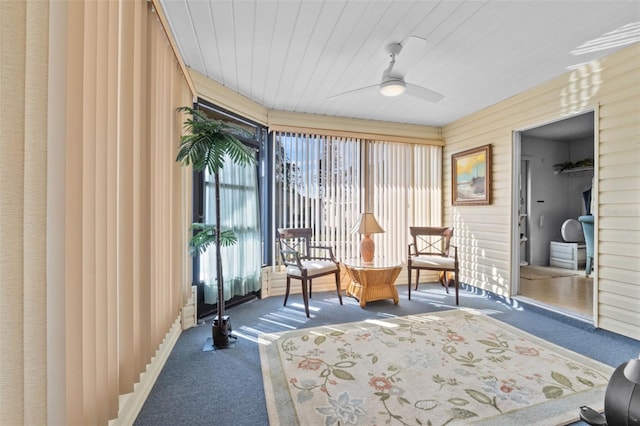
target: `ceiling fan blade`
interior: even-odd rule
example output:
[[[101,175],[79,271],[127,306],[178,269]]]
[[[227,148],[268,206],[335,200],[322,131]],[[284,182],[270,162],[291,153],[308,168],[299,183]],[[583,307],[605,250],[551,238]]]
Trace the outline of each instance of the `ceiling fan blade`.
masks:
[[[370,93],[379,92],[379,84],[368,86],[367,86],[347,91],[330,96],[325,99],[330,100],[332,100],[345,95],[361,94],[365,94]]]
[[[411,36],[402,43],[402,49],[396,58],[396,62],[391,73],[392,76],[397,76],[404,77],[407,73],[423,56],[426,45],[426,39],[415,36]]]
[[[444,95],[429,89],[423,87],[408,83],[406,83],[406,87],[405,94],[421,99],[431,102],[437,102],[444,98]]]

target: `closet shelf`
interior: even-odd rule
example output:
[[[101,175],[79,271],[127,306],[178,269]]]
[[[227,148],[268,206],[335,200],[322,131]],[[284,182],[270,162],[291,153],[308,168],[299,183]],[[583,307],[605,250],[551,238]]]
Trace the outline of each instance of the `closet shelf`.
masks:
[[[556,171],[553,173],[558,174],[569,174],[588,171],[593,171],[593,167],[591,166],[587,166],[589,167],[579,167],[568,169],[567,169],[560,171]]]

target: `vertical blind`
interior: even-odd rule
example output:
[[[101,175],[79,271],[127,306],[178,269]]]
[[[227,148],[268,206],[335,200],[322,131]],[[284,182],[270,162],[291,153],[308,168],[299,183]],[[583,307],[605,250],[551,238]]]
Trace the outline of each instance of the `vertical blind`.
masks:
[[[105,425],[120,414],[124,394],[131,394],[168,333],[174,327],[191,289],[187,243],[190,214],[190,171],[174,162],[183,119],[175,108],[192,103],[192,95],[150,1],[99,1],[51,2],[3,2],[0,17],[1,80],[0,113],[0,289],[0,423],[15,425]]]
[[[334,247],[337,258],[359,257],[359,235],[350,232],[362,212],[373,212],[386,233],[372,235],[376,245],[376,256],[400,262],[406,259],[409,226],[440,226],[442,208],[441,171],[442,148],[434,146],[319,135],[274,132],[273,138],[275,181],[273,198],[275,202],[274,228],[313,227],[315,241]]]

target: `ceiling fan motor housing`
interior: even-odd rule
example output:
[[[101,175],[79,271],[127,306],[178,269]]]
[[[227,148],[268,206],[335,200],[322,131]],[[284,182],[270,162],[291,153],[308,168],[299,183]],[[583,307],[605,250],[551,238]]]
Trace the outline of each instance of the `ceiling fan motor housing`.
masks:
[[[402,49],[403,46],[399,43],[392,43],[388,45],[387,44],[386,50],[391,56],[396,55],[400,53]]]

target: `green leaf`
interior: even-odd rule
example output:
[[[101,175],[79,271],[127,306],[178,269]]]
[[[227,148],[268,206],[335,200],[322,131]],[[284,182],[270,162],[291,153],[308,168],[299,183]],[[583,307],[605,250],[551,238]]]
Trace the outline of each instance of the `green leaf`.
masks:
[[[356,363],[352,361],[342,361],[335,364],[336,367],[347,368],[352,367],[357,364]]]
[[[583,384],[589,387],[593,387],[595,384],[591,381],[587,379],[581,377],[577,377],[577,380]]]
[[[383,333],[389,335],[396,335],[396,334],[392,329],[385,327],[383,328],[382,329]]]
[[[466,419],[479,416],[477,414],[471,411],[459,408],[452,408],[450,411],[454,419]]]
[[[308,335],[303,335],[301,338],[301,340],[305,342],[308,341],[309,337]]]
[[[480,403],[485,404],[491,404],[492,402],[491,398],[484,394],[484,393],[477,391],[473,389],[465,389],[465,392],[471,397]]]
[[[556,372],[552,372],[551,376],[555,381],[564,386],[569,388],[573,387],[571,382],[567,377],[560,373]]]
[[[478,342],[488,346],[494,347],[499,347],[501,346],[497,343],[489,340],[478,340]]]
[[[416,408],[427,411],[431,410],[438,406],[438,402],[435,400],[418,400],[414,405]]]
[[[377,355],[376,357],[375,354],[372,358],[372,362],[373,364],[377,363],[379,359]]]
[[[447,401],[453,405],[460,406],[464,406],[470,403],[466,400],[461,398],[451,398]]]
[[[354,378],[349,372],[339,369],[334,369],[333,371],[333,375],[338,378],[344,380],[354,380]]]
[[[443,378],[438,375],[434,375],[436,376],[432,376],[432,380],[436,383],[441,384],[447,381]]]
[[[545,386],[542,390],[542,391],[547,399],[556,399],[562,396],[563,392],[562,388],[561,388],[557,386],[549,385],[550,386]]]
[[[314,344],[319,345],[320,345],[326,341],[326,336],[320,335],[321,336],[317,336],[314,340]]]

